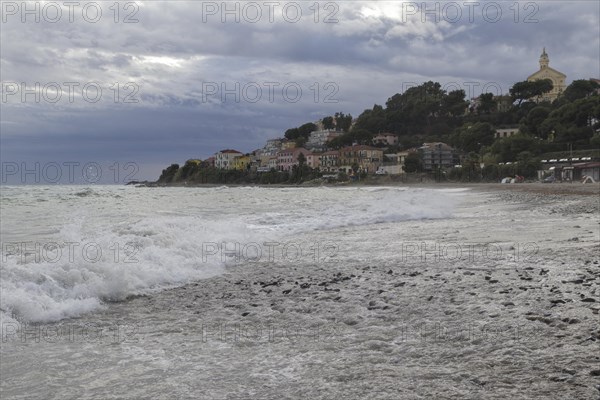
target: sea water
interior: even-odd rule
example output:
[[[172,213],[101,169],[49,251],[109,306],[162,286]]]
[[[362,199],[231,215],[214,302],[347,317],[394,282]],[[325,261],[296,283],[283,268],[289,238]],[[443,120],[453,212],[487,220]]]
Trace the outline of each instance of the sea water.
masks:
[[[15,317],[32,322],[49,322],[77,316],[105,308],[110,302],[121,301],[129,296],[149,293],[218,275],[229,258],[256,261],[272,259],[280,252],[280,258],[308,261],[320,252],[335,251],[332,243],[329,248],[321,241],[303,249],[292,243],[295,235],[331,230],[346,227],[450,217],[457,192],[450,190],[362,187],[333,188],[327,187],[293,188],[235,187],[183,188],[139,188],[128,186],[14,186],[2,188],[0,201],[2,215],[1,234],[2,238],[1,297],[3,322]]]

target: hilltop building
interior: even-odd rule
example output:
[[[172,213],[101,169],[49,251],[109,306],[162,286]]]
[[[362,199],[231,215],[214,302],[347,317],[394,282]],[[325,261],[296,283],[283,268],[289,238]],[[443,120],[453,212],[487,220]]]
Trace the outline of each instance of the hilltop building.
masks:
[[[536,80],[549,79],[552,81],[553,86],[553,90],[536,99],[537,102],[544,101],[553,101],[566,89],[566,80],[567,76],[561,72],[549,67],[549,57],[544,48],[539,60],[540,68],[539,70],[528,77],[527,80],[531,82]]]
[[[519,127],[517,126],[513,126],[515,127],[501,128],[496,129],[495,133],[494,135],[495,139],[510,137],[518,134],[519,132]]]
[[[394,134],[390,133],[380,133],[373,137],[372,142],[375,145],[389,146],[398,145],[399,141],[398,136]]]
[[[326,150],[326,143],[331,140],[341,135],[344,132],[340,132],[333,130],[320,130],[311,132],[309,137],[305,145],[306,148],[312,151],[322,151]]]

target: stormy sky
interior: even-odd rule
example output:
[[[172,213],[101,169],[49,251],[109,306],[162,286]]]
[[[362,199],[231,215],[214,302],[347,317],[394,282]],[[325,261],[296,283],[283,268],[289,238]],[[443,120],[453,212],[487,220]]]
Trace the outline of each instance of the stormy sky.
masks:
[[[165,166],[191,158],[205,158],[225,147],[247,152],[262,146],[267,138],[281,137],[286,129],[342,111],[354,116],[411,86],[434,79],[450,90],[461,88],[472,98],[486,91],[507,93],[511,85],[536,71],[543,46],[550,55],[550,65],[569,76],[567,82],[600,76],[600,3],[595,1],[481,1],[439,2],[365,1],[266,1],[225,2],[196,1],[92,2],[1,2],[0,68],[2,84],[0,127],[1,133],[2,183],[54,183],[59,172],[63,183],[71,171],[75,174],[74,183],[81,183],[82,171],[93,167],[99,183],[121,183],[126,178],[155,180]],[[34,171],[23,177],[23,169]]]

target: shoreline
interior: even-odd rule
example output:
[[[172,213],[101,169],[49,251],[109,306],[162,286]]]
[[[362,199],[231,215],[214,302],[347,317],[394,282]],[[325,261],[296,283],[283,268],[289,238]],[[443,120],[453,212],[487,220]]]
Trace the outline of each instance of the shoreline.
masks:
[[[510,184],[493,183],[485,182],[479,183],[467,182],[463,183],[459,182],[412,182],[408,183],[400,182],[378,182],[356,183],[322,184],[270,184],[266,185],[260,184],[213,184],[191,183],[159,184],[155,182],[139,182],[128,184],[137,187],[163,188],[172,187],[201,188],[228,187],[248,187],[271,188],[299,188],[328,187],[334,188],[339,187],[398,187],[437,188],[469,188],[481,190],[515,191],[552,194],[579,195],[600,195],[600,183],[583,184],[578,182],[564,183],[552,183],[530,182]]]

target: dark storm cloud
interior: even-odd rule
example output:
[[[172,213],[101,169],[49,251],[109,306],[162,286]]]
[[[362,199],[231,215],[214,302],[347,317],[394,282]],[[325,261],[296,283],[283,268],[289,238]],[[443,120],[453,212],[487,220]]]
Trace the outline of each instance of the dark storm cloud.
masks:
[[[518,17],[514,13],[514,2],[498,2],[504,14],[496,23],[478,7],[471,22],[463,5],[463,18],[452,23],[452,15],[440,15],[440,22],[405,13],[414,4],[395,1],[375,1],[337,2],[336,23],[322,23],[327,14],[320,3],[319,23],[315,23],[308,7],[313,3],[303,3],[303,18],[294,24],[285,20],[279,10],[271,24],[266,13],[259,22],[221,23],[221,15],[203,15],[202,2],[139,2],[135,24],[114,23],[110,3],[102,3],[104,17],[94,24],[82,20],[79,13],[71,24],[65,14],[59,22],[20,22],[20,16],[3,16],[0,63],[3,82],[26,83],[28,87],[56,82],[64,90],[64,82],[79,82],[71,103],[65,93],[55,105],[42,98],[38,104],[30,94],[23,103],[17,93],[1,103],[2,158],[51,160],[61,158],[128,160],[150,165],[142,177],[154,178],[162,166],[191,157],[205,157],[225,146],[249,151],[261,146],[267,138],[279,136],[288,128],[341,110],[356,115],[375,103],[382,104],[390,96],[413,83],[433,80],[465,89],[495,81],[504,93],[515,81],[522,80],[537,69],[537,60],[544,45],[549,52],[552,66],[568,74],[569,80],[599,76],[599,5],[594,2],[520,2]],[[222,104],[220,93],[210,95],[213,83],[231,89],[237,81],[241,88],[252,82],[262,88],[262,98],[255,103],[229,95]],[[102,87],[102,98],[96,103],[86,101],[80,87],[93,81]],[[282,97],[281,87],[290,82],[302,88],[302,97],[296,103]],[[280,84],[270,100],[266,82]],[[123,103],[125,95],[132,95],[138,103]],[[120,21],[130,11],[121,8]],[[332,103],[325,98],[335,92]],[[115,87],[121,97],[115,102]],[[535,3],[537,9],[524,8]],[[123,86],[130,82],[135,88]]]

